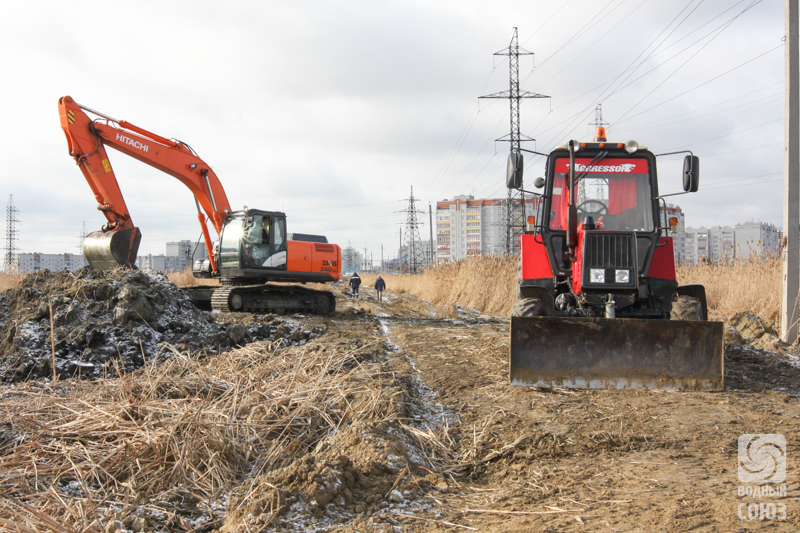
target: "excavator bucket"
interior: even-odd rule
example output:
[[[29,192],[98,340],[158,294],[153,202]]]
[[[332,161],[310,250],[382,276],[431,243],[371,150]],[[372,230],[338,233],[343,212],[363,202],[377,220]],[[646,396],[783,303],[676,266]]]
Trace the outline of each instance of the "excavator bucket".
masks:
[[[718,391],[723,389],[723,324],[719,322],[694,321],[557,317],[511,317],[510,376],[512,384],[526,386],[601,389],[621,389],[636,388],[690,391]]]
[[[122,266],[133,266],[136,260],[142,232],[136,227],[108,232],[93,232],[87,235],[83,244],[84,257],[93,269],[108,270]]]

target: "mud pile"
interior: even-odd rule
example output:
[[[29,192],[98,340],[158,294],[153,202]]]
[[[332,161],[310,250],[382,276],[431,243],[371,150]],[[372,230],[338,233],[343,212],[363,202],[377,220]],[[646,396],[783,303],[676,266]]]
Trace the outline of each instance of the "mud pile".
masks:
[[[172,357],[171,345],[179,350],[202,351],[213,354],[231,347],[269,338],[277,330],[287,334],[287,326],[280,320],[269,316],[260,322],[232,324],[216,321],[214,315],[196,308],[186,294],[160,273],[128,271],[99,272],[86,269],[77,272],[40,272],[26,277],[19,286],[0,294],[0,382],[13,382],[42,377],[53,378],[53,351],[58,378],[76,377],[91,378],[116,375],[139,367],[153,358]]]

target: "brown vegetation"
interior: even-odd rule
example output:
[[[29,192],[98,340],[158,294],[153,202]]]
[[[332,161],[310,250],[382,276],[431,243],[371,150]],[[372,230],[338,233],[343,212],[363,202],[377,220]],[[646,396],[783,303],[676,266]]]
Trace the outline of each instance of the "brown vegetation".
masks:
[[[16,287],[22,280],[26,275],[15,271],[2,271],[0,274],[0,293],[8,289]]]
[[[471,307],[489,313],[508,315],[513,308],[518,277],[518,263],[517,259],[500,256],[483,256],[435,266],[415,275],[400,275],[382,274],[389,290],[413,294],[436,305],[447,306],[459,305]],[[739,311],[749,310],[771,325],[776,325],[780,316],[781,268],[780,259],[772,258],[766,260],[736,261],[723,264],[703,264],[696,266],[679,266],[676,272],[680,284],[697,283],[705,285],[711,318],[723,319]],[[219,280],[195,278],[189,270],[166,274],[177,286],[206,285],[217,285]],[[15,286],[24,278],[23,274],[4,272],[0,274],[0,292]],[[361,274],[363,285],[372,286],[377,275],[366,273]]]
[[[219,286],[219,279],[201,278],[195,277],[190,269],[186,270],[181,272],[167,272],[166,274],[168,279],[174,283],[179,287],[198,286]]]
[[[706,289],[710,319],[723,320],[741,311],[750,311],[774,328],[778,324],[780,317],[780,307],[782,269],[780,259],[770,258],[763,261],[755,259],[718,264],[702,264],[695,266],[680,265],[677,269],[677,277],[680,284],[694,283],[704,285]]]
[[[285,349],[280,341],[239,349],[225,357],[199,359],[177,351],[165,364],[151,364],[121,378],[92,381],[32,382],[2,389],[3,410],[0,425],[0,470],[3,474],[0,493],[0,530],[15,530],[13,524],[28,524],[24,531],[100,531],[117,516],[127,518],[144,496],[151,502],[149,508],[169,530],[187,530],[181,512],[193,502],[213,500],[242,483],[243,477],[288,464],[346,421],[350,424],[387,418],[395,391],[382,386],[381,367],[370,359],[374,345],[340,343],[335,348],[314,343]]]
[[[506,257],[484,256],[434,266],[417,275],[383,275],[389,289],[400,292],[410,293],[437,305],[450,306],[456,304],[472,307],[484,312],[505,315],[510,314],[516,297],[516,287],[518,279],[518,260]],[[780,317],[781,265],[778,259],[738,261],[725,264],[703,264],[696,266],[679,266],[676,271],[679,284],[697,283],[705,286],[711,318],[721,321],[739,311],[751,311],[771,325],[775,325]],[[377,275],[365,273],[362,278],[364,284],[373,284]]]
[[[506,256],[482,256],[449,263],[442,263],[415,275],[382,275],[389,290],[413,294],[436,305],[447,306],[460,305],[474,308],[487,313],[506,315],[510,315],[516,295],[518,276],[518,259]],[[361,275],[363,284],[372,285],[377,277],[374,273]]]

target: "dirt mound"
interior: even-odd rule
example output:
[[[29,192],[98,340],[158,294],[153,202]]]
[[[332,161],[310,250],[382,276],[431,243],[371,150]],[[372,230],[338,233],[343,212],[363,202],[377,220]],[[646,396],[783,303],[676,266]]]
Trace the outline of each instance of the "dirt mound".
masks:
[[[56,374],[60,377],[97,377],[130,371],[143,365],[146,359],[171,357],[170,344],[180,350],[201,351],[212,353],[255,340],[266,339],[279,327],[274,318],[247,324],[230,324],[215,320],[214,316],[195,307],[187,295],[160,273],[121,270],[109,272],[99,272],[85,269],[75,273],[42,271],[27,277],[19,286],[0,294],[0,381],[9,382],[53,376],[53,348],[54,344]],[[291,335],[290,328],[285,325],[281,335]]]

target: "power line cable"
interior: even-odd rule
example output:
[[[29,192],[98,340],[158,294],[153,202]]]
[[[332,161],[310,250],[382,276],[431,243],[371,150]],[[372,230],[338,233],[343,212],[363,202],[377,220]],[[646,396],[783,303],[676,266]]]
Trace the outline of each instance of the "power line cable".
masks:
[[[615,126],[622,122],[629,120],[648,112],[669,102],[687,94],[716,80],[762,57],[784,46],[782,42],[781,44],[743,63],[706,81],[679,94],[649,108],[627,118],[616,122]]]
[[[735,17],[727,23],[714,35],[693,54],[682,63],[672,72],[636,103],[627,110],[617,121],[621,122],[627,114],[628,114],[651,95],[665,83],[690,61],[695,57],[728,28],[736,19],[754,6],[761,2],[763,0],[756,0]]]

